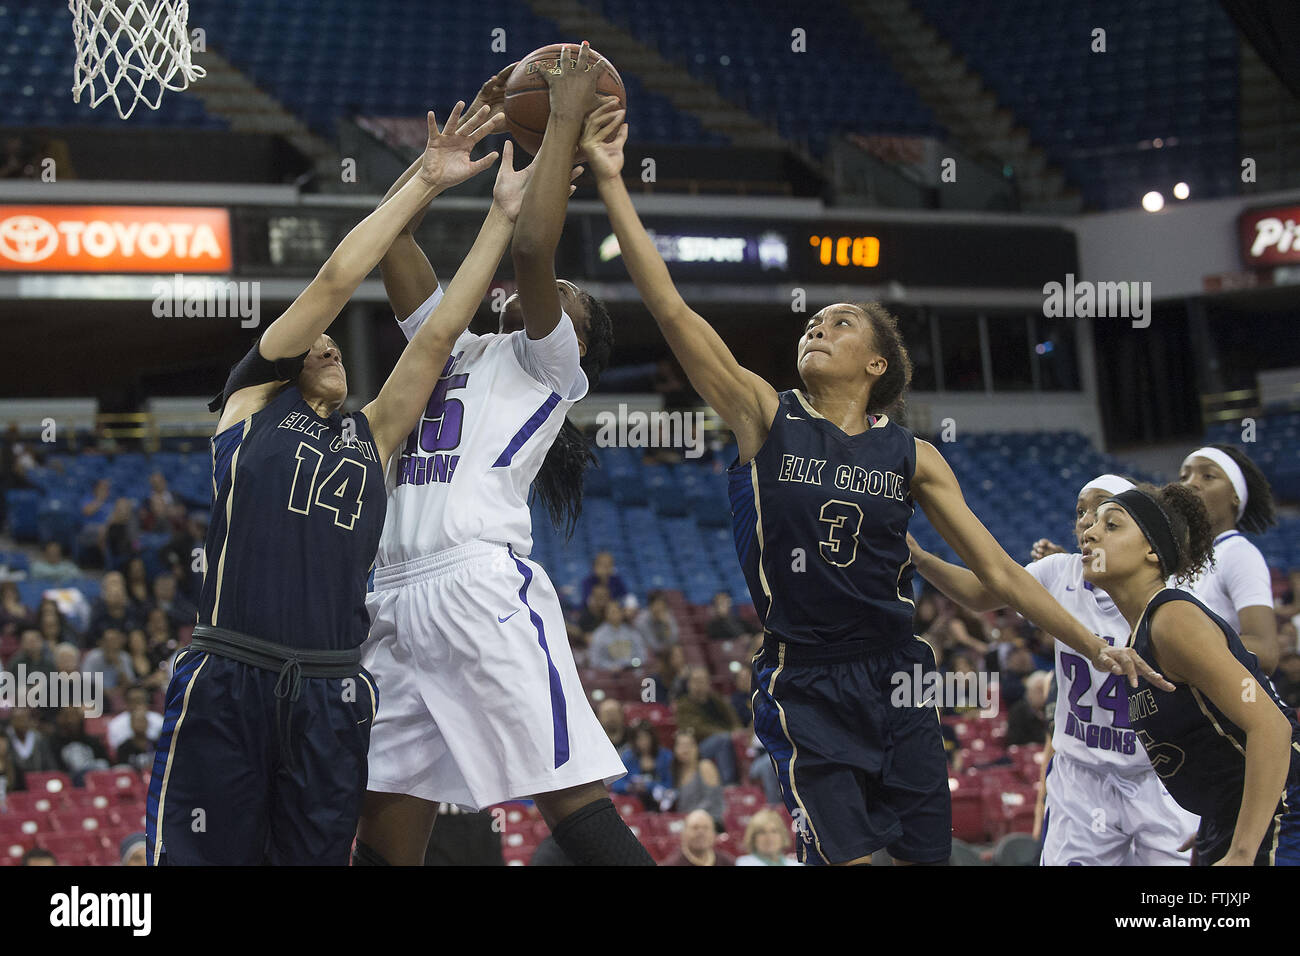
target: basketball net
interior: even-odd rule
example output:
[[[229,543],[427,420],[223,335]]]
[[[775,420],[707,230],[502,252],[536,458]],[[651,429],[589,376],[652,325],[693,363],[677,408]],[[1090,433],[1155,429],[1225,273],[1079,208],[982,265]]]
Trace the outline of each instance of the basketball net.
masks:
[[[80,102],[81,94],[88,90],[92,109],[111,97],[122,119],[127,119],[140,102],[156,111],[165,90],[181,91],[206,72],[191,63],[191,47],[187,28],[188,0],[67,0],[72,15],[76,58],[72,91],[74,102]]]

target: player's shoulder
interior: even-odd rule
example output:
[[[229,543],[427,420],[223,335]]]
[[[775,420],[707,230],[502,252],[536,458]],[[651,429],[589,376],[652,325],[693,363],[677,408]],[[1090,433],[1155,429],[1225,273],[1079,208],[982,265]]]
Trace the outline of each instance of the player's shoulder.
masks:
[[[1257,558],[1263,562],[1263,556],[1258,547],[1240,532],[1234,532],[1221,539],[1214,547],[1216,560],[1226,558],[1234,560],[1253,559]]]
[[[1051,554],[1025,565],[1027,571],[1046,586],[1048,582],[1077,586],[1082,580],[1082,555],[1078,553],[1063,553]]]

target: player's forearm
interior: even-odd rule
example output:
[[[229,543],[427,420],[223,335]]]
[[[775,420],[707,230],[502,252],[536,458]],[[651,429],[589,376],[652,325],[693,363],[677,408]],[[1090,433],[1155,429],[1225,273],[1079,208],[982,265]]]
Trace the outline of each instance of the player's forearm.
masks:
[[[980,577],[1005,606],[1011,607],[1036,626],[1059,639],[1091,661],[1095,660],[1098,653],[1109,645],[1086,628],[1060,605],[1033,576],[1008,558],[1004,569],[995,582]]]
[[[994,593],[970,570],[943,560],[923,549],[913,548],[912,559],[918,573],[947,597],[968,609],[982,612],[996,609],[1004,605]]]
[[[533,162],[533,173],[520,207],[517,230],[512,252],[515,259],[541,260],[551,264],[563,230],[569,196],[573,155],[581,128],[581,118],[567,119],[551,113],[543,141]]]
[[[1232,841],[1228,854],[1252,861],[1257,854],[1284,790],[1290,762],[1290,723],[1277,711],[1275,719],[1261,721],[1259,725],[1247,729],[1246,758],[1242,800]],[[1272,707],[1271,699],[1262,693],[1258,699],[1260,706]]]
[[[640,220],[625,185],[620,177],[612,177],[598,182],[598,191],[606,207],[626,268],[646,306],[665,332],[685,308],[685,303],[675,287],[667,267]]]
[[[416,212],[430,202],[441,190],[417,176],[410,179],[386,202],[375,210],[350,231],[321,268],[316,280],[328,285],[348,289],[348,296],[379,263],[398,235]]]
[[[1280,658],[1277,638],[1246,633],[1242,632],[1239,636],[1245,648],[1255,655],[1258,661],[1260,669],[1265,675],[1272,675],[1279,665]]]
[[[427,330],[433,342],[451,345],[468,326],[482,301],[494,277],[514,231],[514,225],[495,202],[491,206],[472,247],[451,281],[439,306],[425,323],[412,341],[413,345]]]

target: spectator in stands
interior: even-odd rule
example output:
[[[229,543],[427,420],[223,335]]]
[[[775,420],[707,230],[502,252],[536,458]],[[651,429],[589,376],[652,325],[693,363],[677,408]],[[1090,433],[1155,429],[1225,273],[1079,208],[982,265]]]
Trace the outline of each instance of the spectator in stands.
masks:
[[[665,866],[734,866],[736,862],[734,857],[724,851],[716,849],[717,832],[709,814],[703,811],[695,811],[687,816],[682,832],[681,848],[660,865]]]
[[[609,589],[604,585],[596,585],[585,598],[583,610],[578,619],[578,626],[585,638],[585,644],[589,644],[590,637],[594,630],[605,621],[605,611],[611,600]]]
[[[1024,646],[1017,646],[1011,650],[1001,671],[999,681],[1002,704],[1009,709],[1024,698],[1026,690],[1025,684],[1028,677],[1035,672],[1032,653]]]
[[[148,653],[151,661],[156,668],[167,670],[163,665],[170,659],[179,647],[179,642],[175,629],[169,620],[165,611],[160,608],[155,608],[150,613],[146,623],[146,632],[148,639]]]
[[[140,523],[143,530],[150,531],[172,531],[172,517],[174,513],[175,497],[169,489],[164,474],[155,470],[149,477],[150,494],[140,513]]]
[[[5,803],[4,798],[5,794],[26,790],[26,784],[24,771],[14,752],[10,738],[6,735],[0,733],[0,809],[4,809]]]
[[[113,690],[126,683],[133,682],[136,678],[130,657],[125,650],[126,637],[124,632],[117,627],[109,626],[102,631],[97,646],[87,654],[82,664],[81,670],[88,675],[103,674],[103,686],[105,690]]]
[[[765,808],[756,812],[747,824],[743,840],[747,853],[737,859],[736,866],[796,866],[800,865],[790,852],[792,842],[790,830],[780,815],[774,810]]]
[[[52,852],[41,847],[34,847],[23,853],[21,866],[58,866],[57,860]]]
[[[37,613],[37,625],[41,633],[43,641],[52,648],[61,643],[79,643],[79,638],[76,629],[67,621],[54,600],[47,598],[42,600]]]
[[[131,611],[139,622],[143,622],[154,602],[146,564],[142,556],[137,555],[127,562],[124,573],[128,599]]]
[[[46,772],[58,769],[58,763],[51,749],[47,736],[38,729],[35,724],[36,715],[30,708],[20,707],[12,711],[8,727],[5,733],[12,751],[20,767],[26,772]]]
[[[606,607],[604,622],[592,632],[589,654],[589,666],[606,671],[615,671],[638,667],[648,662],[649,657],[640,632],[625,621],[623,608],[619,602],[611,600]]]
[[[643,636],[646,646],[651,652],[658,653],[677,643],[679,638],[679,627],[666,598],[661,591],[652,591],[649,596],[647,606],[636,616],[634,624]]]
[[[133,713],[128,711],[130,736],[116,748],[116,765],[129,765],[137,770],[147,770],[154,760],[156,748],[156,736],[150,736],[148,730],[148,720],[145,712],[137,711]]]
[[[138,539],[139,532],[132,498],[118,497],[107,520],[101,529],[98,543],[105,558],[106,566],[115,567],[139,552]]]
[[[33,580],[48,580],[55,583],[61,583],[80,578],[81,572],[76,564],[64,556],[61,543],[56,540],[51,540],[44,545],[41,557],[32,562],[30,574]]]
[[[121,630],[124,634],[130,630],[141,625],[142,621],[130,603],[124,575],[120,572],[112,571],[104,576],[101,586],[101,596],[93,606],[87,633],[91,637],[101,634],[104,629],[112,627]]]
[[[736,761],[731,734],[742,727],[729,703],[711,689],[708,671],[702,667],[693,667],[688,673],[686,694],[675,701],[675,709],[678,727],[692,732],[699,742],[701,753],[716,765],[725,784],[737,783]]]
[[[171,572],[165,572],[155,577],[153,583],[154,607],[163,610],[171,624],[177,627],[196,624],[197,606],[185,596],[179,592],[175,575]]]
[[[658,810],[673,788],[673,752],[660,744],[654,726],[647,721],[641,720],[631,730],[631,743],[621,751],[620,756],[628,771],[627,775],[610,786],[613,792],[638,796],[647,810]]]
[[[653,700],[660,703],[670,703],[686,692],[687,668],[684,648],[676,643],[658,655],[658,672],[650,677],[653,682]]]
[[[742,728],[747,729],[752,725],[753,717],[751,708],[752,690],[752,672],[750,668],[741,665],[733,674],[733,690],[730,696],[730,702],[732,709],[736,715]]]
[[[147,840],[145,832],[136,832],[124,837],[119,846],[120,866],[147,866]]]
[[[16,634],[31,624],[34,618],[32,611],[23,602],[16,583],[12,581],[0,582],[0,634]]]
[[[59,769],[72,777],[76,786],[82,786],[85,773],[95,769],[107,769],[110,765],[109,755],[103,743],[85,731],[83,710],[74,706],[60,708],[56,717],[54,733],[50,736],[50,745],[59,763]]]
[[[699,744],[694,734],[687,730],[679,730],[675,738],[671,768],[672,778],[672,787],[675,792],[674,812],[689,813],[695,810],[705,810],[715,822],[719,832],[725,829],[724,821],[725,808],[723,782],[716,764],[711,760],[701,757]]]
[[[734,614],[731,596],[727,591],[718,591],[714,596],[711,604],[712,612],[706,626],[707,637],[715,641],[720,641],[749,636],[753,630]]]
[[[626,725],[624,710],[622,703],[611,698],[604,698],[597,707],[597,713],[598,719],[615,749],[620,751],[630,743]]]
[[[152,690],[165,687],[169,674],[150,652],[148,635],[145,630],[138,628],[128,632],[125,650],[130,660],[137,681]]]
[[[1005,742],[1007,746],[1043,743],[1047,734],[1048,720],[1045,708],[1052,674],[1046,671],[1035,671],[1024,681],[1025,695],[1010,708]]]
[[[0,179],[39,179],[40,169],[40,157],[32,143],[23,135],[6,135],[3,148],[0,152]]]
[[[85,554],[85,547],[98,547],[102,556],[102,545],[101,541],[104,528],[112,513],[114,504],[111,498],[111,481],[105,477],[96,481],[92,493],[81,501],[81,511],[83,522],[79,540],[83,546],[81,553]]]
[[[115,751],[133,734],[132,721],[135,715],[139,714],[144,716],[146,723],[145,729],[147,736],[155,740],[160,736],[164,720],[163,716],[149,709],[152,693],[148,688],[139,682],[128,687],[124,692],[125,709],[107,722],[106,736],[109,747]]]
[[[201,554],[208,523],[197,514],[188,515],[183,504],[177,503],[173,506],[172,523],[176,529],[172,537],[161,553],[164,564],[175,574],[179,591],[193,602],[198,602],[203,578]]]
[[[4,669],[17,676],[22,668],[27,675],[33,675],[38,672],[50,672],[54,670],[53,650],[42,638],[40,631],[33,627],[29,627],[21,632],[19,650],[10,660]]]
[[[593,588],[599,584],[607,587],[611,600],[620,601],[628,592],[628,588],[620,576],[616,573],[613,555],[607,551],[600,551],[593,560],[591,573],[581,582],[581,599],[585,606]]]

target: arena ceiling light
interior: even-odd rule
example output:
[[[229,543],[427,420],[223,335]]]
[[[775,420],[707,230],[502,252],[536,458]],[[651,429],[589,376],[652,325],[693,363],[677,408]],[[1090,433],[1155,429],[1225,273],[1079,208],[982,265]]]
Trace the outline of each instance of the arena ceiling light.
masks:
[[[1152,190],[1145,194],[1142,200],[1142,205],[1145,210],[1152,213],[1160,211],[1164,206],[1164,196],[1158,191]]]
[[[1173,188],[1174,197],[1180,200],[1186,200],[1190,194],[1190,190],[1188,184],[1184,182],[1178,182]]]

